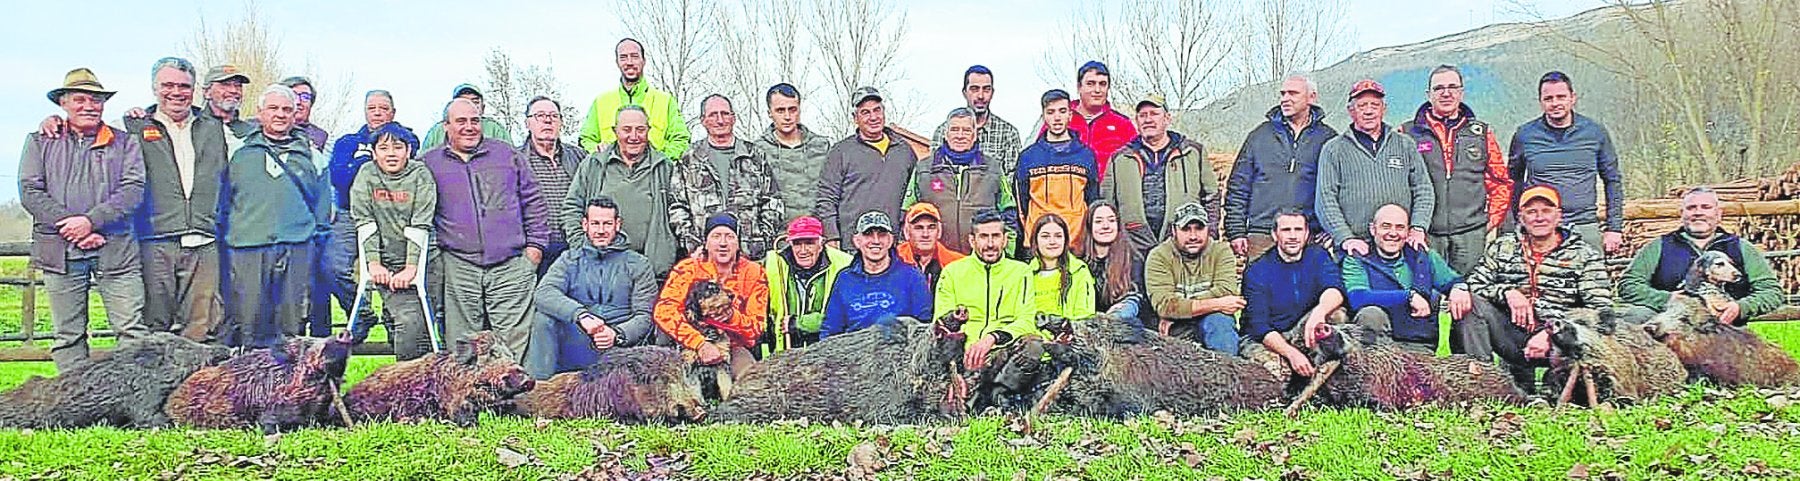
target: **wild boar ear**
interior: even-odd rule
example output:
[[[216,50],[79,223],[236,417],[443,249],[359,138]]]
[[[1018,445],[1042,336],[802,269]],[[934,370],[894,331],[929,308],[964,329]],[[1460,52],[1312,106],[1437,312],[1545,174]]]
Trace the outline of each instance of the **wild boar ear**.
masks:
[[[1611,307],[1606,307],[1598,310],[1597,317],[1597,321],[1594,327],[1596,331],[1603,335],[1611,336],[1615,333],[1621,317],[1617,310]]]
[[[470,339],[465,337],[457,340],[452,350],[453,357],[457,362],[468,365],[474,364],[477,358],[477,352],[476,347]]]

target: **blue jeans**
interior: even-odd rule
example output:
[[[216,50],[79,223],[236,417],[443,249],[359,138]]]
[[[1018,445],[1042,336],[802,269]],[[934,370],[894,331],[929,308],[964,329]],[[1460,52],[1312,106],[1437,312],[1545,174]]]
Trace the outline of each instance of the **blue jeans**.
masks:
[[[554,319],[540,312],[534,313],[530,329],[528,345],[523,358],[523,366],[527,373],[537,380],[545,380],[558,373],[582,370],[598,361],[599,351],[595,349],[591,339],[575,322]]]
[[[1186,338],[1198,343],[1209,349],[1233,356],[1237,356],[1239,340],[1235,320],[1231,315],[1219,313],[1211,313],[1196,319],[1172,320],[1169,336],[1179,338]]]

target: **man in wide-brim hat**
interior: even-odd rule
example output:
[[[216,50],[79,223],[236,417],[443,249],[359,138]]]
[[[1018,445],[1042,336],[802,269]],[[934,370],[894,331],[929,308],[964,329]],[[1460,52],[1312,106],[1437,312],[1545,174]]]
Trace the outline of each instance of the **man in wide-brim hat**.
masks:
[[[138,247],[132,236],[131,215],[144,198],[144,162],[134,135],[102,123],[104,104],[115,92],[106,90],[89,68],[77,68],[67,73],[61,87],[49,91],[47,97],[63,109],[67,119],[63,134],[53,138],[35,133],[28,135],[20,169],[20,195],[24,207],[33,218],[31,264],[44,272],[45,287],[50,296],[54,330],[51,357],[61,372],[88,358],[87,334],[89,289],[98,287],[110,325],[124,342],[142,336],[147,332],[141,320],[144,297]]]

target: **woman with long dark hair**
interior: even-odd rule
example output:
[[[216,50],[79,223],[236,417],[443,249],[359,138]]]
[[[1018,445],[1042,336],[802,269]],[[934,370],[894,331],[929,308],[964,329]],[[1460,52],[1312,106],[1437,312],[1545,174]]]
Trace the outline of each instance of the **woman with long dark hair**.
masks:
[[[1122,317],[1137,317],[1142,313],[1145,302],[1144,291],[1144,257],[1123,237],[1117,207],[1109,201],[1101,200],[1090,205],[1083,222],[1089,235],[1085,235],[1082,261],[1095,273],[1094,296],[1096,310],[1114,313]]]
[[[1057,315],[1070,319],[1083,319],[1091,317],[1096,313],[1094,298],[1094,277],[1084,262],[1072,255],[1068,247],[1069,230],[1068,225],[1058,214],[1045,214],[1034,223],[1030,232],[1033,248],[1033,258],[1029,263],[1033,269],[1031,281],[1032,300],[1036,313]]]

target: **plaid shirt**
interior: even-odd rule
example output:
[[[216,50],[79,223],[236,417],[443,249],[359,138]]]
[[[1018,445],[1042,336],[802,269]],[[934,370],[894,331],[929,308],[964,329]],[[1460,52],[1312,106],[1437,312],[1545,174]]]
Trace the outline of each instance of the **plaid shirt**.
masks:
[[[558,206],[567,195],[576,168],[585,157],[580,149],[574,146],[558,141],[556,147],[557,158],[548,158],[539,154],[528,140],[518,148],[528,159],[528,164],[539,185],[543,198]],[[552,239],[559,241],[567,238],[561,230],[564,218],[568,213],[559,208],[552,208],[549,221],[552,232]]]
[[[986,124],[977,130],[977,144],[984,158],[995,162],[1000,165],[1006,181],[1010,182],[1014,177],[1020,155],[1024,147],[1019,132],[1013,125],[990,113]],[[934,153],[943,144],[948,125],[947,120],[936,128],[932,138],[931,148]]]

